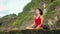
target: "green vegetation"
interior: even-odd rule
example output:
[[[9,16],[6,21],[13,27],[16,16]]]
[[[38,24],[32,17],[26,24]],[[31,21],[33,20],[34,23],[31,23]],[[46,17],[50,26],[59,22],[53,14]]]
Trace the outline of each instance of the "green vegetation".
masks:
[[[51,15],[56,13],[56,9],[55,11],[56,6],[59,6],[60,8],[60,0],[55,0],[57,1],[54,1],[48,5],[46,12],[45,17],[46,18],[50,17]]]
[[[33,19],[32,18],[32,15],[31,17],[29,13],[24,14],[26,13],[21,14],[21,17],[18,18],[13,24],[13,26],[14,26],[18,25],[17,26],[21,25],[24,21],[29,20]]]
[[[17,15],[15,14],[11,14],[4,16],[1,18],[0,19],[0,23],[4,24],[2,26],[4,27],[11,26],[12,22],[13,22],[17,19]]]

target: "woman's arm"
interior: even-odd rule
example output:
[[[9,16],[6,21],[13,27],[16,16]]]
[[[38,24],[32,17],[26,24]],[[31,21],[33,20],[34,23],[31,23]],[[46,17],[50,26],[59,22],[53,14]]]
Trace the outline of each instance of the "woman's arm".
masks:
[[[41,22],[40,27],[43,23],[43,16],[41,16]]]
[[[29,26],[33,27],[35,25],[35,21],[34,23]]]
[[[34,23],[29,26],[33,27],[35,24],[35,20]],[[34,14],[34,20],[36,16]]]
[[[29,26],[27,27],[31,27],[35,26],[35,20],[34,23],[33,23]],[[34,20],[36,16],[34,14]]]
[[[34,20],[34,24],[33,22],[30,26],[26,27],[26,29],[33,29],[33,26],[35,26],[35,22]],[[35,19],[35,15],[34,18]]]

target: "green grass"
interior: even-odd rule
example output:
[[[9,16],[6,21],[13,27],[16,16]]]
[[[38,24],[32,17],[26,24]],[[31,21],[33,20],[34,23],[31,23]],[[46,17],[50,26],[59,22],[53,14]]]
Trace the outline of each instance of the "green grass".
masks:
[[[58,6],[60,6],[60,0],[57,0],[53,2],[48,5],[45,15],[45,18],[47,18],[54,14],[55,13],[56,13],[55,7]]]
[[[13,24],[13,26],[20,26],[23,22],[27,20],[31,20],[33,18],[29,13],[25,14],[26,13],[22,14],[22,16],[17,19]]]

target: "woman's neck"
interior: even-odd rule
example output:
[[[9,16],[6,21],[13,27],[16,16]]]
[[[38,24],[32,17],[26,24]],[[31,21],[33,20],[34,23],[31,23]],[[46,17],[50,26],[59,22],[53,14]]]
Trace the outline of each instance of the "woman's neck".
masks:
[[[40,15],[39,13],[36,17],[36,20]]]
[[[40,14],[36,15],[39,16],[40,16]]]

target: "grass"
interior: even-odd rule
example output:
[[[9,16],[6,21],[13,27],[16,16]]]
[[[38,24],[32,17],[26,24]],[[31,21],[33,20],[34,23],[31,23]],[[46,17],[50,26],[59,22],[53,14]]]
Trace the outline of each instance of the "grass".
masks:
[[[58,6],[60,6],[60,1],[58,0],[57,0],[53,2],[48,5],[45,15],[45,18],[47,18],[54,14],[55,13],[56,13],[55,7]]]

